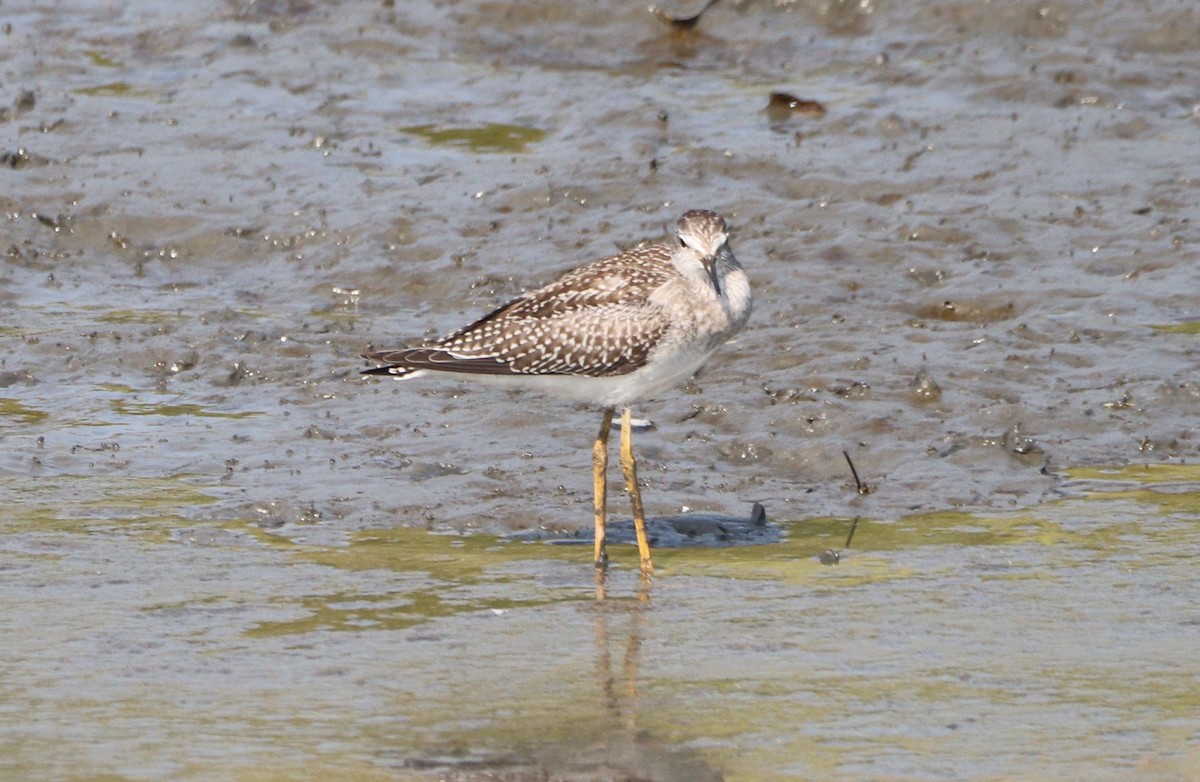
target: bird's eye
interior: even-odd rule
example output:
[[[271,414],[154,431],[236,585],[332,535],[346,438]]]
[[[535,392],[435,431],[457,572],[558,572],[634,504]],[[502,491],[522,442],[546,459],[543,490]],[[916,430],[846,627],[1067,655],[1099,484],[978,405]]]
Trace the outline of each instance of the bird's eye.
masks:
[[[685,248],[687,245],[683,238],[682,237],[678,237],[678,243],[680,248]]]

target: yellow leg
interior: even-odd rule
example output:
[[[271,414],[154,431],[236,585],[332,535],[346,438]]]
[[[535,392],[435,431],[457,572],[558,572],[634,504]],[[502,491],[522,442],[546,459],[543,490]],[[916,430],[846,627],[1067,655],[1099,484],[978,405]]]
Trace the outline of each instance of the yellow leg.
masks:
[[[608,439],[615,408],[610,407],[605,409],[600,429],[593,449],[595,526],[594,531],[594,566],[601,571],[607,567],[608,557],[606,550],[606,479],[608,458],[607,451]]]
[[[621,433],[620,461],[632,507],[640,561],[641,572],[645,577],[653,573],[653,568],[645,524],[643,505],[638,484],[635,459],[633,454],[631,438],[631,410],[627,407],[623,410]]]

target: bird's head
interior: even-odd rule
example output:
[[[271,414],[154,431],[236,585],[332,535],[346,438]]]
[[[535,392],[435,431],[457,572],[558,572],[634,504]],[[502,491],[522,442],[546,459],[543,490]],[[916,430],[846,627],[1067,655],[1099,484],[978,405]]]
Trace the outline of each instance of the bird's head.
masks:
[[[726,223],[720,215],[708,210],[690,210],[682,215],[676,223],[677,241],[680,249],[694,253],[694,257],[702,266],[718,295],[721,295],[721,265],[717,261],[730,252],[727,245],[728,233]]]

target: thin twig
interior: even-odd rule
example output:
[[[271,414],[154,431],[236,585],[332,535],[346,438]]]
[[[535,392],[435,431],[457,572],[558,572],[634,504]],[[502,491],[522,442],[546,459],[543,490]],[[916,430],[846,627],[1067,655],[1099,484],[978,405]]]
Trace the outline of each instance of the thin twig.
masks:
[[[844,457],[848,464],[856,485],[857,494],[864,495],[870,494],[872,490],[870,486],[861,481],[849,454],[847,450],[843,450]]]

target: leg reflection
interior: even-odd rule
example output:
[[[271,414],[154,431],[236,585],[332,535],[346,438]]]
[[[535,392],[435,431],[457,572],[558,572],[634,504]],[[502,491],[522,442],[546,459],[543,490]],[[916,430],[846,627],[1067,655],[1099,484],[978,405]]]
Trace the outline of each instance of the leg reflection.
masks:
[[[596,648],[596,684],[606,710],[616,728],[629,731],[629,740],[633,742],[633,734],[637,727],[640,704],[638,681],[641,649],[651,604],[652,578],[646,573],[641,573],[634,600],[608,600],[606,572],[596,571],[596,602],[591,606],[595,612],[594,633]],[[621,641],[614,636],[623,617],[627,617],[627,627],[623,640],[622,666],[619,675],[613,670],[613,643]]]

